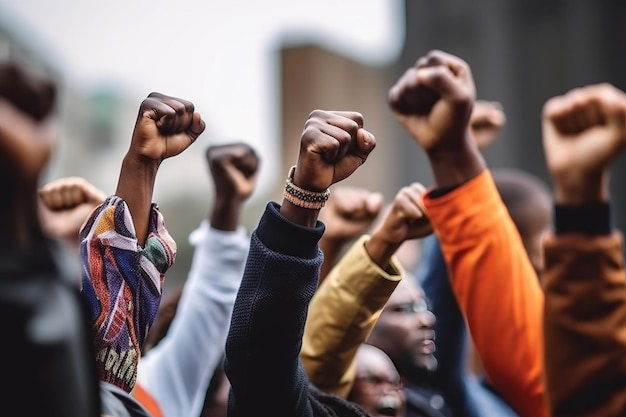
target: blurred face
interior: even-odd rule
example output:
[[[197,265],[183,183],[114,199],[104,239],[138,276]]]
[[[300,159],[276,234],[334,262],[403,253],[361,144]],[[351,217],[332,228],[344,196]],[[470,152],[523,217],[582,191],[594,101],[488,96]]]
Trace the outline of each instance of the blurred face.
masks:
[[[434,334],[435,317],[429,309],[422,289],[417,286],[410,277],[402,280],[388,301],[367,342],[384,351],[403,373],[407,368],[428,371],[432,371],[436,369],[437,362],[434,356],[435,349]]]
[[[356,372],[354,385],[348,399],[360,405],[373,417],[386,416],[403,417],[405,413],[405,404],[406,400],[400,376],[391,361],[383,351],[370,345],[362,345],[357,354],[356,361]]]

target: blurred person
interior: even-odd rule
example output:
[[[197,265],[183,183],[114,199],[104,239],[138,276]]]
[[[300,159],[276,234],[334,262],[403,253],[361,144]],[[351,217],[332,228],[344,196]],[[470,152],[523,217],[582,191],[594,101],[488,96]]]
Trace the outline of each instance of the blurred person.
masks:
[[[402,379],[389,357],[381,350],[369,344],[363,344],[357,349],[355,378],[354,383],[347,398],[363,407],[371,416],[376,417],[390,416],[395,417],[404,417],[406,398],[403,389]]]
[[[311,380],[322,391],[346,397],[350,391],[355,378],[355,358],[357,350],[368,338],[391,294],[397,290],[405,273],[394,254],[407,240],[420,238],[432,232],[428,220],[417,203],[425,189],[421,184],[415,183],[399,190],[383,219],[374,229],[371,235],[364,234],[354,243],[333,268],[312,299],[305,328],[301,358]],[[327,212],[326,216],[335,218],[332,224],[345,230],[356,230],[351,224],[354,217],[345,211]],[[360,193],[362,205],[368,201],[370,194]],[[357,211],[361,205],[352,202],[351,207]],[[353,199],[354,195],[339,196]]]
[[[441,51],[431,51],[406,71],[389,91],[389,103],[395,117],[427,155],[433,174],[435,184],[422,200],[440,243],[456,299],[470,330],[472,339],[489,380],[515,412],[521,416],[546,416],[547,411],[543,397],[544,387],[542,377],[541,328],[543,296],[538,279],[515,226],[499,195],[490,172],[487,168],[468,124],[475,99],[475,88],[470,68],[463,60]],[[409,411],[411,398],[407,398]]]
[[[494,389],[485,375],[476,352],[467,336],[466,324],[458,305],[448,279],[447,268],[437,238],[434,234],[423,241],[421,261],[415,269],[415,276],[424,290],[437,320],[436,328],[438,344],[436,355],[438,366],[432,377],[433,383],[442,390],[453,405],[453,409],[456,415],[505,416],[514,416],[515,414]],[[541,238],[550,225],[551,211],[551,198],[546,186],[537,178],[525,172],[509,168],[493,170],[494,180],[499,193],[521,236],[526,250],[538,274],[541,270]],[[469,124],[473,136],[480,150],[484,149],[492,143],[500,133],[506,119],[502,106],[496,102],[476,101]],[[460,410],[455,404],[466,404]],[[485,115],[492,115],[488,119]]]
[[[346,178],[364,163],[376,144],[375,137],[364,129],[362,115],[354,112],[333,112],[317,110],[310,114],[302,133],[297,164],[289,171],[282,206],[270,201],[252,236],[246,267],[235,305],[226,345],[225,371],[232,385],[228,413],[230,417],[266,415],[291,416],[367,416],[366,412],[355,404],[339,397],[322,393],[311,384],[299,358],[308,306],[317,286],[323,255],[318,246],[319,240],[324,231],[324,225],[318,221],[318,214],[328,198],[330,186]]]
[[[494,388],[485,374],[476,351],[467,336],[466,324],[455,297],[448,278],[447,267],[437,240],[430,237],[425,240],[422,252],[422,260],[415,272],[417,280],[424,289],[433,311],[438,320],[435,329],[437,333],[438,348],[435,354],[439,366],[432,376],[433,383],[445,392],[451,403],[466,403],[465,409],[456,411],[457,415],[504,416],[511,416],[515,414]],[[550,196],[545,185],[537,178],[525,172],[509,168],[492,170],[496,187],[521,237],[526,252],[535,270],[540,273],[542,269],[541,248],[541,240],[549,227],[552,212]]]
[[[38,219],[37,187],[44,169],[54,148],[56,137],[55,121],[56,87],[52,81],[34,76],[16,63],[0,62],[0,167],[3,202],[0,208],[3,241],[0,253],[0,326],[4,339],[0,352],[6,360],[4,370],[7,377],[2,396],[2,413],[6,415],[25,416],[82,417],[99,415],[101,408],[91,335],[84,302],[79,292],[78,280],[79,270],[72,260],[72,255],[57,241],[46,236]]]
[[[205,124],[192,102],[158,93],[152,93],[141,103],[129,148],[122,162],[116,192],[94,210],[84,224],[80,232],[80,252],[82,267],[82,294],[88,302],[91,321],[96,364],[100,381],[104,415],[117,416],[121,415],[148,416],[148,412],[129,394],[135,386],[138,362],[146,335],[152,324],[160,301],[162,282],[166,271],[174,262],[176,246],[168,232],[157,204],[152,202],[155,181],[158,169],[164,160],[179,154],[188,148],[204,130]]]
[[[626,273],[624,269],[623,236],[612,224],[610,204],[610,166],[626,147],[626,94],[610,84],[595,84],[572,90],[563,95],[551,98],[544,105],[542,115],[543,144],[548,170],[552,178],[555,204],[555,227],[544,239],[545,267],[543,281],[545,294],[544,343],[544,371],[547,389],[546,398],[551,416],[603,417],[622,416],[626,414],[626,390],[623,383],[626,373],[624,358],[626,343],[625,321],[626,313]]]
[[[376,192],[372,192],[366,189],[358,187],[340,185],[335,187],[326,204],[320,211],[319,219],[325,224],[325,231],[319,243],[320,248],[324,254],[324,261],[321,268],[320,277],[320,285],[342,254],[346,245],[366,232],[376,219],[381,211],[383,203],[383,194]]]
[[[214,400],[206,396],[212,376],[218,377],[224,351],[224,346],[235,299],[241,280],[249,245],[249,236],[241,222],[242,207],[254,191],[260,161],[253,147],[239,142],[207,147],[205,156],[215,188],[215,197],[207,216],[190,236],[190,241],[195,247],[191,267],[179,300],[173,295],[159,311],[166,307],[168,313],[160,317],[171,318],[171,324],[161,340],[147,351],[139,363],[138,384],[133,394],[155,415],[162,415],[166,417],[197,417],[201,414],[204,403]]]

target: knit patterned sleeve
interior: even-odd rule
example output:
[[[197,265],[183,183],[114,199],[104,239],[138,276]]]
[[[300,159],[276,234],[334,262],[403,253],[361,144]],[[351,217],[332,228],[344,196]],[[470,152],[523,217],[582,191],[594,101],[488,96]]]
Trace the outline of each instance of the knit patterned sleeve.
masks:
[[[174,264],[176,244],[165,228],[164,220],[156,204],[152,205],[148,235],[144,247],[139,246],[131,215],[126,203],[120,197],[112,196],[94,210],[83,226],[80,235],[80,253],[82,268],[82,292],[88,302],[94,336],[94,347],[100,379],[130,392],[135,384],[139,357],[146,336],[155,318],[160,301],[164,274]]]

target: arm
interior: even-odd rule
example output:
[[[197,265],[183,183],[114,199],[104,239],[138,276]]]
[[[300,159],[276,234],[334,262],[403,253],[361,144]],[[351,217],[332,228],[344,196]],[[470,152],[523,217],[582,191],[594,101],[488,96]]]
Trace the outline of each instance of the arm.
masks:
[[[626,274],[624,270],[623,241],[621,234],[612,228],[609,207],[609,166],[626,145],[626,95],[615,87],[606,84],[588,86],[551,99],[543,107],[543,142],[548,167],[553,179],[556,205],[555,212],[555,230],[547,236],[544,242],[545,265],[544,284],[546,297],[544,325],[545,345],[545,375],[547,387],[547,398],[552,416],[622,416],[626,410],[626,394],[622,382],[626,374],[626,364],[622,358],[626,343],[624,328],[626,321]]]
[[[395,116],[427,154],[434,176],[436,189],[424,197],[424,204],[439,240],[450,274],[451,283],[486,371],[494,386],[521,416],[544,416],[546,412],[543,396],[544,389],[541,372],[541,328],[543,295],[518,233],[503,204],[468,127],[468,121],[475,95],[475,90],[470,70],[466,63],[457,58],[435,50],[419,60],[415,67],[409,69],[390,91],[389,100]]]
[[[314,204],[287,194],[281,206],[270,203],[252,236],[250,250],[241,286],[236,300],[226,346],[225,371],[232,385],[229,416],[266,415],[288,415],[309,416],[313,414],[308,379],[299,357],[308,305],[316,287],[323,256],[317,246],[323,232],[323,224],[316,221],[323,201],[316,199]],[[376,144],[374,137],[363,129],[362,117],[359,113],[314,111],[309,117],[301,138],[299,155],[292,183],[310,195],[321,196],[328,187],[352,174],[365,160]]]
[[[417,203],[425,191],[422,185],[416,183],[400,190],[381,224],[376,227],[371,236],[364,236],[356,242],[333,269],[314,297],[309,309],[309,318],[306,326],[301,357],[311,380],[321,390],[347,397],[354,381],[355,357],[358,348],[365,342],[388,300],[404,273],[402,266],[392,257],[404,241],[422,237],[432,232],[428,220]]]
[[[110,197],[92,213],[81,231],[80,238],[81,242],[80,251],[83,268],[82,291],[89,303],[94,337],[94,344],[100,379],[130,392],[135,384],[137,364],[146,335],[152,324],[160,301],[162,280],[167,269],[173,264],[176,247],[167,231],[157,205],[150,202],[156,170],[164,159],[178,154],[188,147],[204,129],[204,123],[190,102],[153,93],[142,103],[129,150],[124,160],[116,196]]]
[[[198,415],[202,406],[211,375],[223,356],[223,349],[234,303],[243,272],[249,245],[249,237],[240,222],[243,204],[253,192],[259,160],[253,149],[244,144],[230,144],[208,148],[207,160],[211,170],[216,192],[215,200],[208,217],[191,235],[190,240],[195,247],[190,271],[172,324],[165,338],[140,361],[138,383],[157,400],[165,416],[177,416]]]

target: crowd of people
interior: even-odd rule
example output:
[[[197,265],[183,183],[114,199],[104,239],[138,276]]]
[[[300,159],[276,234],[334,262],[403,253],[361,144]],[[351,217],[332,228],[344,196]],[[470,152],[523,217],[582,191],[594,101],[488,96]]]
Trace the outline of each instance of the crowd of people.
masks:
[[[5,337],[0,349],[8,364],[2,415],[72,417],[340,416],[447,417],[605,417],[626,415],[626,280],[622,235],[612,223],[609,169],[626,145],[626,94],[608,83],[583,86],[547,100],[541,114],[543,148],[552,188],[528,173],[512,169],[490,169],[481,153],[497,136],[506,119],[499,104],[479,101],[470,66],[461,58],[436,49],[419,58],[389,89],[388,104],[393,116],[426,155],[433,175],[433,184],[409,183],[386,204],[381,191],[342,186],[341,181],[367,168],[367,158],[379,146],[393,146],[366,130],[359,109],[340,111],[313,110],[304,122],[298,154],[285,179],[283,201],[268,201],[255,228],[248,232],[241,222],[242,210],[255,188],[261,161],[251,145],[235,142],[204,149],[214,192],[209,211],[189,237],[195,251],[185,284],[162,299],[164,278],[176,259],[176,246],[153,194],[159,166],[189,149],[206,127],[191,101],[152,92],[140,105],[128,150],[120,164],[117,189],[110,195],[79,177],[60,178],[42,185],[42,173],[54,148],[56,85],[12,63],[0,63],[0,171],[3,175],[2,244],[0,255],[0,329]]]

